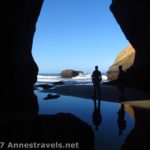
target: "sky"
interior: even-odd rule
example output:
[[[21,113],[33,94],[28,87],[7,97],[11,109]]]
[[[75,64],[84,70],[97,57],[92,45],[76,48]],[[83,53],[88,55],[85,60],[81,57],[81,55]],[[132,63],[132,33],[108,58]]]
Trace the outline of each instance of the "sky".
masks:
[[[33,56],[39,68],[39,73],[59,73],[63,70],[68,69],[72,69],[82,71],[85,73],[91,73],[94,69],[95,65],[98,65],[101,72],[106,72],[110,66],[111,66],[119,52],[126,47],[129,43],[121,30],[109,8],[112,0],[44,0],[40,15],[37,22],[36,27],[36,31],[34,37],[32,51]]]

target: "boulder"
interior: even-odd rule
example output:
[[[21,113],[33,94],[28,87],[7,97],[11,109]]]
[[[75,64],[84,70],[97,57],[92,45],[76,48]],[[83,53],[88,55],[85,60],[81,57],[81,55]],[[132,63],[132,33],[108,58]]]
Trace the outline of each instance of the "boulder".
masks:
[[[66,78],[70,78],[78,76],[80,74],[85,74],[81,71],[78,71],[70,69],[66,69],[68,70],[63,70],[60,74],[61,77]]]
[[[122,65],[123,66],[123,70],[125,70],[125,71],[132,66],[134,61],[135,55],[135,51],[133,47],[129,44],[127,47],[128,48],[123,49],[118,55],[115,60],[115,62],[111,65],[113,66],[110,66],[108,71],[107,72],[108,80],[113,80],[117,79],[118,75],[118,69],[119,65]]]

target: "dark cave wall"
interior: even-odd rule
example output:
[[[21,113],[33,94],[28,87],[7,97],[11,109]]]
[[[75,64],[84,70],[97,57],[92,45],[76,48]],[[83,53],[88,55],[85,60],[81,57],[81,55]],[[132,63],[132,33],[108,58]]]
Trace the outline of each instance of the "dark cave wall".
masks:
[[[122,149],[120,150],[131,150],[136,149],[134,150],[141,149],[147,149],[149,146],[150,129],[150,110],[148,109],[144,109],[136,107],[133,107],[135,120],[135,125],[134,127],[127,136],[122,146]]]
[[[5,68],[3,76],[4,82],[5,80],[4,86],[2,92],[3,97],[4,95],[3,104],[6,103],[10,105],[13,103],[8,103],[14,99],[19,103],[22,101],[26,101],[25,102],[29,101],[35,97],[33,93],[33,85],[36,81],[38,70],[38,68],[32,56],[32,44],[34,35],[36,28],[36,23],[42,6],[43,0],[13,0],[11,1],[6,1],[5,5],[7,8],[6,7],[7,12],[3,14],[6,19],[6,23],[4,20],[4,25],[7,32],[6,34],[7,38],[5,39],[6,43],[3,57],[5,58],[5,63],[3,63],[4,68]],[[3,106],[2,104],[1,107]]]
[[[150,17],[149,0],[113,0],[110,9],[112,12],[117,21],[125,35],[134,48],[136,52],[135,59],[133,66],[128,70],[128,81],[133,84],[140,87],[148,87],[150,83],[150,68],[149,70],[150,62]]]

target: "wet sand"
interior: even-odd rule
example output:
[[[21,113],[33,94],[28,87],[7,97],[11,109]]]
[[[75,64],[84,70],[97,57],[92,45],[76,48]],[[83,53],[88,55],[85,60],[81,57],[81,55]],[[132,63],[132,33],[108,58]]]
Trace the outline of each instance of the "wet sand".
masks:
[[[120,99],[120,92],[116,86],[110,85],[101,85],[101,100],[105,101],[114,102],[122,102],[127,104],[136,106],[146,108],[150,108],[150,93],[146,91],[132,88],[126,88],[124,94],[124,98],[122,99]],[[59,86],[55,86],[57,87],[54,89],[48,90],[43,90],[43,92],[50,93],[57,93],[62,95],[73,96],[88,99],[92,99],[93,91],[93,86],[91,85],[63,85]]]
[[[150,100],[142,100],[138,101],[132,101],[122,102],[125,104],[138,108],[146,109],[150,109]]]

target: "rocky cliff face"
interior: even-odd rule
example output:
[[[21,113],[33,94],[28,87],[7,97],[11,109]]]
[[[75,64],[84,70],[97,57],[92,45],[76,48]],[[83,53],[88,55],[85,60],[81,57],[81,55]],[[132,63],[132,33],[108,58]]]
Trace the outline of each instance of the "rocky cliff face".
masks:
[[[132,67],[127,71],[128,77],[128,83],[141,87],[145,87],[149,88],[150,80],[150,68],[149,70],[150,62],[150,37],[149,39],[150,33],[150,17],[149,0],[142,0],[144,1],[136,0],[113,0],[111,5],[110,8],[113,14],[120,26],[126,37],[134,48],[136,53],[134,63]]]
[[[33,38],[36,26],[36,24],[40,11],[43,1],[44,0],[15,0],[11,1],[5,1],[6,5],[4,5],[4,10],[8,10],[2,14],[6,19],[7,20],[3,22],[4,24],[7,38],[5,40],[4,38],[6,44],[4,50],[3,57],[5,60],[3,64],[2,64],[4,69],[3,72],[3,77],[1,78],[4,82],[2,86],[3,90],[2,91],[2,95],[0,96],[4,97],[1,101],[0,107],[0,111],[14,111],[18,109],[23,110],[23,106],[26,104],[33,102],[34,99],[36,103],[36,99],[33,93],[33,85],[36,81],[36,77],[38,72],[38,68],[33,58],[31,53]],[[12,107],[16,105],[16,108]]]
[[[123,70],[125,70],[125,71],[133,65],[134,60],[135,56],[135,52],[134,48],[130,45],[127,45],[129,46],[120,52],[115,60],[115,61],[112,66],[111,65],[107,73],[108,79],[109,80],[113,80],[117,79],[118,75],[118,68],[121,64],[123,66]]]

